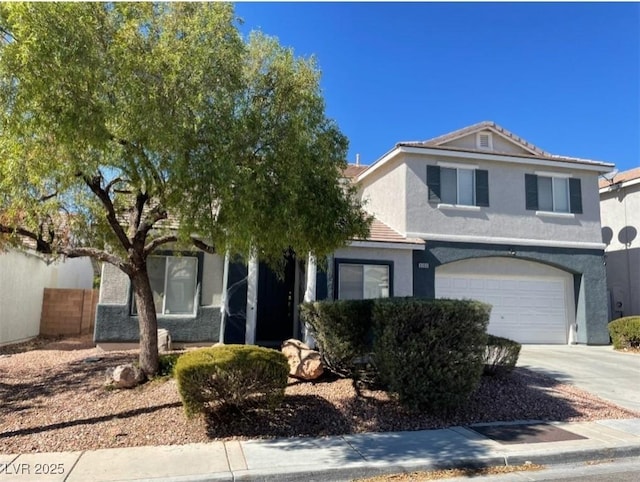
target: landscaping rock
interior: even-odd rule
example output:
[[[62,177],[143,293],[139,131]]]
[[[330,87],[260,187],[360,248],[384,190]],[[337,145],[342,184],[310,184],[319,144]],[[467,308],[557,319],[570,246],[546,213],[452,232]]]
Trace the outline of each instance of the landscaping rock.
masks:
[[[295,339],[290,339],[283,342],[282,349],[282,353],[287,357],[290,368],[290,376],[305,380],[314,380],[320,377],[324,373],[320,352],[310,349],[307,345],[300,341]]]
[[[107,384],[116,388],[132,388],[138,385],[144,381],[145,377],[144,373],[137,367],[132,364],[118,365],[113,371],[108,372]]]

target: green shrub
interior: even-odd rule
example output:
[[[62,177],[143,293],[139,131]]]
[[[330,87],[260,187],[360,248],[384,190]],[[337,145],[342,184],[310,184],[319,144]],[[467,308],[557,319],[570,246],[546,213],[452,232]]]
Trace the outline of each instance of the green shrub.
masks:
[[[483,358],[487,340],[486,330],[491,307],[484,303],[466,300],[430,300],[413,298],[377,299],[372,310],[375,331],[374,344],[374,357],[382,382],[393,392],[397,393],[401,402],[413,408],[424,410],[443,411],[457,406],[464,402],[478,386],[483,369]]]
[[[221,345],[188,352],[179,357],[175,367],[175,375],[185,411],[189,417],[199,412],[211,411],[223,406],[240,409],[261,408],[275,408],[280,404],[284,396],[289,370],[287,359],[280,351],[249,345]]]
[[[177,360],[182,353],[164,353],[159,355],[159,364],[158,377],[172,377],[174,374],[174,370]]]
[[[510,373],[516,365],[521,348],[521,344],[512,340],[505,338],[496,336],[489,334],[485,351],[484,360],[484,375],[501,376]]]
[[[636,348],[640,348],[640,316],[627,316],[610,322],[608,326],[609,333],[615,349]]]
[[[326,368],[339,376],[357,378],[366,378],[367,361],[370,357],[372,346],[372,321],[371,312],[374,300],[348,300],[328,301],[301,304],[301,317],[310,327]]]

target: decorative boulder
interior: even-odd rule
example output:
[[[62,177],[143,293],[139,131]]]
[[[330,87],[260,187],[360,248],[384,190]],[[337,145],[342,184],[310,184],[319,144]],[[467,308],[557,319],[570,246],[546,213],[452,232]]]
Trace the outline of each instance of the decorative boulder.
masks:
[[[107,384],[117,388],[131,388],[136,386],[143,382],[145,378],[144,372],[132,364],[118,365],[113,371],[108,372]]]
[[[287,357],[290,368],[290,376],[305,380],[314,380],[320,377],[324,373],[320,352],[310,349],[307,345],[300,341],[295,339],[289,339],[284,342],[282,346],[282,353]]]

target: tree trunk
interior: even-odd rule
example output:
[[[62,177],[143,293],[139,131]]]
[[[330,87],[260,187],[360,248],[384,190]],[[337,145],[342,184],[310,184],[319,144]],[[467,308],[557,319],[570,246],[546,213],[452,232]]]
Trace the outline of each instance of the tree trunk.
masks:
[[[158,371],[159,363],[157,329],[157,319],[152,290],[145,265],[135,270],[133,275],[130,277],[133,287],[136,304],[139,323],[140,341],[140,350],[139,359],[140,369],[149,377],[154,376]]]

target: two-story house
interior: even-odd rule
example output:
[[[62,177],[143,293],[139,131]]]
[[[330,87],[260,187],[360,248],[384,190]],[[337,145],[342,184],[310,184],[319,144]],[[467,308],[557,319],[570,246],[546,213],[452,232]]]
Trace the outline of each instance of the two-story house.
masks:
[[[344,299],[396,296],[472,298],[490,302],[493,308],[488,331],[526,343],[569,343],[608,344],[608,308],[598,192],[598,175],[611,171],[614,165],[595,161],[552,155],[491,122],[483,122],[427,141],[399,143],[370,166],[350,166],[344,175],[357,184],[375,220],[367,240],[355,240],[333,254],[326,263],[318,263],[311,257],[291,255],[281,279],[254,259],[245,264],[201,253],[193,257],[188,270],[171,270],[187,257],[158,256],[157,288],[160,326],[169,329],[177,342],[225,341],[275,345],[287,338],[304,336],[296,307],[304,299]],[[131,290],[125,276],[105,265],[96,325],[96,341],[100,344],[137,340],[137,322],[131,308]],[[190,289],[173,290],[175,283]],[[187,299],[175,301],[177,291]]]
[[[602,235],[605,245],[607,280],[610,298],[610,318],[615,319],[623,316],[640,315],[640,168],[635,168],[600,181],[600,203],[602,223]]]

